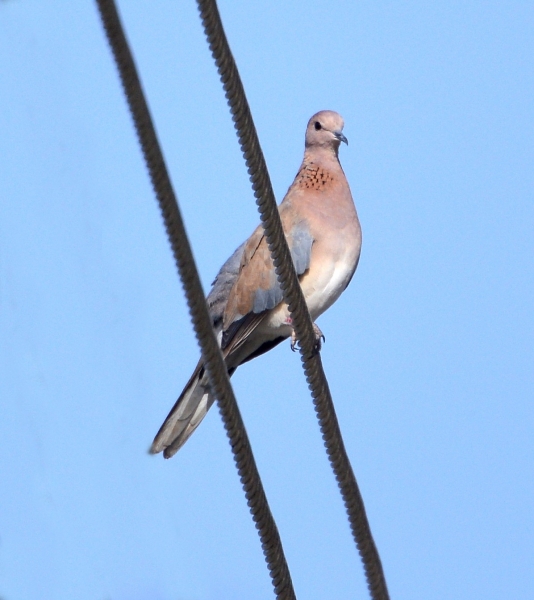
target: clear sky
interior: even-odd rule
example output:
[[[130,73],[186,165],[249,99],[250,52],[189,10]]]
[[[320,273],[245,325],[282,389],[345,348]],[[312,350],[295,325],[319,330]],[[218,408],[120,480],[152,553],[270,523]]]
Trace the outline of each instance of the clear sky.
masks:
[[[333,109],[344,115],[349,146],[341,148],[341,159],[358,208],[364,239],[361,263],[349,289],[319,323],[326,336],[323,357],[345,440],[362,492],[394,600],[531,598],[534,594],[534,239],[534,3],[524,1],[376,2],[308,2],[222,0],[219,7],[246,88],[278,200],[282,199],[301,162],[306,121],[316,110]],[[185,446],[170,462],[145,452],[196,363],[198,354],[171,254],[116,73],[93,1],[8,0],[0,2],[0,593],[2,600],[258,600],[272,597],[271,585],[216,408]],[[222,262],[253,230],[259,218],[223,95],[193,2],[128,0],[119,3],[206,290]],[[269,499],[281,533],[299,600],[368,598],[364,580],[334,479],[329,469],[298,356],[285,344],[238,370],[233,381]]]

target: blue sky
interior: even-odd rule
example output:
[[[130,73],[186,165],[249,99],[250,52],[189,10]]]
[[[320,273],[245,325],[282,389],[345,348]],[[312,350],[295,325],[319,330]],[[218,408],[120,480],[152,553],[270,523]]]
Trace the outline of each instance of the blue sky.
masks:
[[[345,440],[366,504],[393,599],[528,598],[534,593],[534,468],[534,359],[534,150],[534,8],[530,2],[248,2],[220,2],[223,21],[245,85],[277,197],[281,200],[300,164],[306,120],[319,109],[333,109],[344,115],[349,146],[340,150],[362,223],[364,242],[360,266],[348,290],[319,323],[326,336],[323,358]],[[0,596],[4,600],[215,600],[272,598],[270,582],[217,411],[213,409],[187,445],[169,462],[145,452],[199,357],[171,254],[111,57],[93,2],[9,0],[0,3],[0,232]],[[119,3],[206,290],[221,263],[253,230],[259,220],[228,111],[193,2],[133,1]],[[298,357],[285,344],[236,372],[233,382],[300,598],[367,598],[361,567],[324,452]]]

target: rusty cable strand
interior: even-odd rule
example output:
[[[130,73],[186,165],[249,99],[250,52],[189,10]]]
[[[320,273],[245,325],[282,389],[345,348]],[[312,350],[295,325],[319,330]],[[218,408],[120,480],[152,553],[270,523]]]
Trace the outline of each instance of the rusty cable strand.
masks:
[[[343,498],[353,536],[362,560],[370,594],[373,600],[388,600],[389,596],[380,557],[372,536],[362,497],[346,451],[337,419],[333,402],[319,353],[315,349],[315,337],[312,321],[296,274],[282,227],[270,179],[241,79],[227,40],[215,0],[197,0],[198,6],[208,43],[217,67],[249,174],[268,245],[285,300],[288,305],[297,337],[307,383],[310,389],[326,450]]]
[[[248,438],[228,376],[225,363],[213,332],[204,294],[176,199],[131,52],[123,30],[114,0],[96,0],[102,21],[119,73],[154,190],[156,194],[188,304],[190,314],[211,386],[216,398],[233,453],[236,466],[255,525],[258,531],[276,597],[282,600],[292,600],[296,598],[277,527],[270,510]]]

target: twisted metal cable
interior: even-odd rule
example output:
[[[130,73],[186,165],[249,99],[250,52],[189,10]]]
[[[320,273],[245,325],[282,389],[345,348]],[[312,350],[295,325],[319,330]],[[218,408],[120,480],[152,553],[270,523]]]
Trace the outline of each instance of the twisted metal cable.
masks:
[[[277,527],[270,510],[247,435],[229,379],[224,361],[213,332],[204,295],[190,246],[172,186],[134,62],[113,0],[96,0],[104,28],[114,56],[139,140],[163,217],[167,233],[179,272],[195,331],[211,386],[218,403],[219,408],[230,443],[238,472],[255,525],[258,531],[276,597],[281,600],[292,600],[296,599]]]
[[[372,600],[388,600],[389,596],[380,557],[372,536],[361,494],[345,448],[320,356],[315,350],[315,337],[312,321],[296,275],[282,227],[270,179],[241,80],[224,31],[217,5],[215,0],[197,0],[200,13],[206,36],[221,79],[250,178],[276,272],[288,306],[299,344],[306,380],[310,389],[326,450],[343,498],[353,536],[363,563],[368,586]]]

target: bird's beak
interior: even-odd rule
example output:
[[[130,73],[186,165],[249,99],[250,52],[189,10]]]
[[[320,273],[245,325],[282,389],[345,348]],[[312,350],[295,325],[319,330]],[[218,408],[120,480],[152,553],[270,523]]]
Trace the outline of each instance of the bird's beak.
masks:
[[[348,141],[341,131],[337,131],[333,132],[335,137],[341,142],[343,142],[348,145]]]

